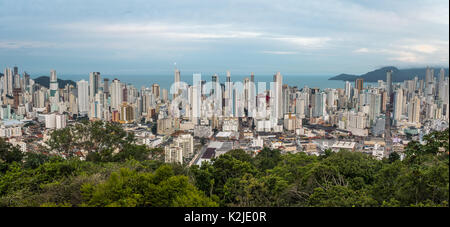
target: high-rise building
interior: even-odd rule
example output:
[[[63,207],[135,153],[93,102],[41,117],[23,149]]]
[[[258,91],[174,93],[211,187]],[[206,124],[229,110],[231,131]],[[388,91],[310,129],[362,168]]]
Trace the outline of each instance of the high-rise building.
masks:
[[[282,103],[283,109],[283,117],[285,114],[292,113],[290,109],[291,97],[291,91],[288,85],[286,84],[285,83],[282,87],[282,97],[283,105]]]
[[[256,85],[254,79],[254,73],[252,72],[250,77],[250,81],[248,85],[248,93],[246,99],[247,105],[247,116],[250,117],[254,117],[256,114]]]
[[[50,95],[51,97],[55,97],[56,93],[58,89],[58,85],[56,72],[55,70],[51,70],[50,75]]]
[[[160,96],[160,86],[158,84],[154,83],[152,86],[152,92],[155,98],[158,99]]]
[[[107,95],[108,97],[109,93],[109,80],[108,78],[104,78],[103,89],[103,93]]]
[[[19,74],[18,69],[17,65],[16,67],[15,65],[13,68],[13,75],[18,75]]]
[[[275,76],[274,74],[274,88],[275,112],[276,116],[275,114],[276,119],[281,119],[283,116],[283,110],[282,91],[282,76],[280,72],[277,72]]]
[[[386,84],[387,100],[385,118],[385,154],[386,156],[390,154],[392,150],[391,127],[392,124],[391,119],[391,114],[393,107],[392,83],[392,75],[393,71],[392,70],[388,70],[386,76]]]
[[[174,80],[174,88],[175,88],[173,92],[174,92],[173,96],[173,100],[174,99],[179,95],[181,91],[180,90],[180,71],[176,68],[175,67]]]
[[[355,80],[355,88],[358,89],[358,90],[360,93],[362,89],[363,91],[363,78],[359,78]]]
[[[90,101],[94,100],[96,94],[98,93],[100,84],[100,72],[91,72],[89,77],[90,81],[89,80],[90,89],[89,93]]]
[[[408,121],[412,123],[419,123],[420,121],[420,109],[421,109],[420,105],[420,101],[419,97],[415,96],[414,97],[409,104],[408,113]]]
[[[402,90],[401,88],[396,91],[394,101],[394,119],[396,122],[400,120],[401,118],[403,106],[403,88]]]
[[[78,102],[78,110],[80,113],[81,114],[87,114],[89,111],[89,86],[88,82],[84,80],[81,80],[77,82]]]
[[[59,104],[58,106],[59,98],[58,85],[56,72],[55,70],[51,70],[50,75],[50,95],[49,100],[51,107],[50,105],[50,110],[51,112],[60,110],[59,109]]]
[[[425,85],[425,95],[428,96],[432,96],[433,94],[433,85],[434,73],[434,69],[429,67],[426,68]]]
[[[444,82],[445,76],[445,72],[444,68],[441,68],[440,73],[439,83],[440,83]]]
[[[386,89],[388,97],[391,97],[392,93],[392,75],[393,71],[392,70],[388,70],[387,72],[386,81]],[[390,98],[389,100],[391,100]]]
[[[190,113],[191,113],[191,121],[195,124],[193,125],[197,125],[200,117],[201,109],[201,104],[202,106],[201,99],[201,84],[199,80],[195,80],[195,78],[199,79],[200,78],[200,74],[195,74],[193,75],[194,79],[194,82],[190,89],[192,90],[190,100],[191,98],[190,102],[192,110]]]
[[[350,100],[352,96],[352,86],[350,82],[348,81],[346,81],[345,84],[345,94],[348,100]]]
[[[13,87],[13,71],[9,68],[5,68],[4,72],[3,83],[3,94],[6,95],[12,95]]]
[[[224,100],[225,98],[224,108],[225,114],[224,112],[225,117],[232,117],[233,115],[233,85],[231,81],[231,78],[230,71],[227,71],[226,78],[225,89]]]
[[[111,84],[111,108],[113,108],[115,110],[119,110],[119,108],[122,103],[122,96],[123,94],[122,89],[122,85],[119,79],[114,79]]]

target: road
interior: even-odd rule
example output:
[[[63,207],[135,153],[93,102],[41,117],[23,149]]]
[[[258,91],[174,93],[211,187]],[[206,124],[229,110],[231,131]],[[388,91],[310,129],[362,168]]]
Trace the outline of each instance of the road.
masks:
[[[202,157],[206,150],[209,144],[210,143],[206,144],[205,144],[200,151],[200,152],[197,153],[191,161],[190,160],[189,166],[191,166],[197,163],[200,158]]]

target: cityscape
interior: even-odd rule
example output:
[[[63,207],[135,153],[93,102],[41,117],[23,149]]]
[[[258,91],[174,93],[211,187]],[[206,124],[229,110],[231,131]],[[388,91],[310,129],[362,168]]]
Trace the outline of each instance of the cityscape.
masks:
[[[0,18],[0,207],[170,207],[170,209],[132,210],[133,219],[161,220],[168,224],[271,224],[310,218],[308,207],[449,207],[449,80],[448,1],[413,0],[409,2],[332,0],[318,1],[277,1],[261,0],[229,1],[170,0],[162,2],[137,0],[109,2],[103,0],[83,1],[7,1],[0,1],[0,7],[5,9]],[[349,220],[339,214],[314,210],[319,220]],[[377,214],[363,211],[360,217],[376,219]],[[78,209],[82,217],[99,214]],[[124,217],[110,209],[109,217]],[[67,213],[52,215],[67,218]]]
[[[211,81],[202,80],[202,74],[193,74],[193,85],[180,81],[180,70],[175,68],[172,86],[167,90],[155,83],[148,87],[136,88],[125,81],[102,79],[100,72],[89,72],[89,81],[81,80],[76,82],[76,86],[67,83],[62,89],[58,83],[56,70],[50,70],[49,88],[34,82],[26,72],[19,74],[18,67],[5,69],[0,81],[3,102],[1,114],[2,123],[0,135],[25,152],[45,147],[52,131],[64,128],[83,119],[94,121],[107,121],[119,123],[127,131],[136,135],[137,143],[151,148],[164,147],[165,162],[177,162],[181,164],[199,165],[234,149],[241,149],[254,156],[263,148],[279,149],[283,153],[303,152],[318,156],[328,149],[335,151],[342,149],[370,154],[378,159],[387,158],[393,152],[397,152],[402,158],[404,147],[412,140],[422,141],[423,135],[448,128],[449,116],[449,80],[443,68],[435,74],[434,68],[426,68],[425,80],[416,76],[401,83],[393,83],[393,71],[386,71],[386,80],[379,80],[377,84],[365,86],[363,78],[345,82],[345,87],[324,89],[283,85],[283,76],[279,71],[274,75],[272,83],[258,82],[258,77],[252,73],[242,81],[232,81],[230,71],[226,71],[226,83],[219,83],[218,74],[211,75]],[[85,160],[87,152],[80,149],[79,157]],[[25,126],[35,122],[33,129]]]

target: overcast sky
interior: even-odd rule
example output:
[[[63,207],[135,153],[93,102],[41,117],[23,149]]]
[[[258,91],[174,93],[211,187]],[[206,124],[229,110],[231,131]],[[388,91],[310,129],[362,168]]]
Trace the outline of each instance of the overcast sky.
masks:
[[[162,1],[132,0],[117,2],[93,0],[61,1],[51,0],[0,0],[0,68],[16,66],[32,74],[46,73],[55,68],[59,74],[86,74],[92,71],[119,75],[134,74],[153,75],[173,72],[175,62],[182,73],[203,72],[223,72],[228,70],[236,74],[247,74],[251,72],[268,75],[278,71],[283,74],[300,75],[333,75],[341,73],[361,74],[382,66],[392,65],[402,68],[431,65],[449,67],[449,0],[430,1],[402,0],[388,1],[379,0],[337,1],[333,0],[309,1],[287,0],[283,1],[247,0],[228,1],[168,0]]]

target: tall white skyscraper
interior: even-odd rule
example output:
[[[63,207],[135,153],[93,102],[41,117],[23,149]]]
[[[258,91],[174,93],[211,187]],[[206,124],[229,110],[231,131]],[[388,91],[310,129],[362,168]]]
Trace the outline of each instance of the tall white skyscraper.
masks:
[[[277,72],[275,76],[274,74],[274,84],[275,82],[274,90],[275,106],[274,106],[276,110],[275,111],[276,116],[274,116],[278,119],[280,119],[283,117],[283,113],[282,86],[282,76],[280,72]]]
[[[57,75],[55,70],[51,70],[50,75],[50,95],[51,97],[55,97],[56,94],[58,89]]]
[[[248,88],[247,103],[248,117],[255,117],[256,111],[256,99],[255,101],[256,95],[256,85],[254,79],[254,73],[252,72],[251,74],[249,86]]]
[[[175,67],[174,78],[175,88],[174,92],[175,92],[173,95],[173,99],[174,99],[179,95],[181,91],[180,90],[179,84],[180,80],[180,71],[176,68]]]
[[[85,114],[89,112],[89,86],[88,82],[84,80],[81,80],[77,82],[78,96],[78,108],[79,112]]]
[[[349,81],[346,81],[345,84],[345,94],[348,100],[349,99],[351,98],[352,85]]]
[[[399,121],[401,118],[403,106],[403,88],[402,90],[401,88],[396,91],[394,99],[394,119],[395,121]]]
[[[51,106],[51,112],[60,110],[59,109],[59,104],[58,106],[59,99],[58,84],[57,79],[57,75],[55,70],[51,70],[50,75],[50,95],[49,99]]]
[[[227,117],[229,117],[233,116],[233,85],[231,81],[231,78],[230,71],[227,71],[225,87],[225,92],[224,96],[225,100],[225,106],[224,111],[225,111],[224,115]]]
[[[191,108],[192,108],[191,115],[191,120],[196,126],[198,123],[198,121],[201,116],[200,117],[202,103],[201,102],[201,80],[200,82],[201,75],[199,74],[193,74],[194,81],[193,82],[193,86],[191,87],[192,91],[192,94],[190,98]]]
[[[116,110],[119,110],[121,103],[122,105],[123,96],[122,85],[119,79],[114,79],[111,84],[111,90],[110,88],[111,96],[111,107]]]

